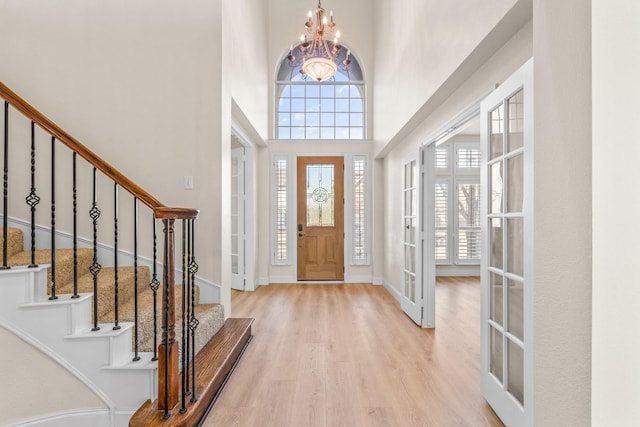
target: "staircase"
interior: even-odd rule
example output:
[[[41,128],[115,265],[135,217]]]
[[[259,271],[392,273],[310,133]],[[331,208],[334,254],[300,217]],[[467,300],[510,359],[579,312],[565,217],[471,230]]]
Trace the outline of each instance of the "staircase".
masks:
[[[11,404],[4,398],[0,405],[0,425],[22,426],[73,427],[90,425],[94,427],[199,425],[213,403],[251,339],[251,319],[224,319],[223,307],[218,304],[200,304],[200,289],[196,283],[198,267],[195,254],[196,223],[199,213],[197,209],[166,206],[70,135],[0,82],[0,98],[4,99],[4,115],[0,117],[0,127],[4,128],[2,159],[4,167],[0,239],[0,333],[17,342],[2,330],[7,330],[44,353],[74,377],[100,401],[96,408],[42,412],[35,397],[42,394],[37,385],[17,393],[0,384],[4,396],[10,395],[25,411],[11,418]],[[72,174],[72,190],[62,202],[56,199],[56,162],[55,149],[58,145],[72,153],[72,171],[65,170],[60,174]],[[154,270],[138,265],[138,241],[146,235],[138,231],[138,204],[151,213],[153,233],[146,236],[146,248],[152,247],[153,259],[147,262]],[[114,239],[114,249],[107,255],[98,245],[98,219],[105,208],[113,214],[112,229],[107,231]],[[50,217],[49,243],[42,245],[42,236],[36,239],[36,210],[41,199],[52,202],[47,213]],[[76,180],[91,183],[93,195],[88,217],[78,215]],[[72,218],[72,247],[60,249],[57,245],[56,216]],[[45,146],[50,154],[47,188],[36,187],[37,151]],[[118,231],[125,228],[133,249],[133,266],[119,266]],[[93,233],[93,243],[78,248],[77,222],[90,220]],[[9,217],[14,211],[25,217],[24,201],[30,209],[31,221],[21,229],[9,227]],[[132,201],[133,214],[119,221],[121,193]],[[30,165],[9,164],[9,152],[23,149],[22,159],[30,158]],[[22,175],[17,191],[11,185],[9,170]],[[20,121],[21,135],[9,132],[9,122]],[[77,176],[76,159],[89,164]],[[45,145],[36,134],[41,130],[48,134]],[[21,358],[14,353],[4,368],[16,362]],[[30,122],[31,136],[26,135],[25,119]],[[163,233],[157,239],[156,228],[160,223]],[[32,236],[25,251],[25,235]],[[30,178],[31,190],[24,185]],[[185,283],[176,285],[177,276]],[[112,259],[107,267],[103,258]]]
[[[148,267],[138,267],[138,313],[139,361],[133,361],[134,329],[134,267],[119,267],[118,278],[119,319],[120,329],[114,331],[114,267],[103,267],[98,275],[100,304],[98,314],[100,329],[98,334],[91,331],[93,277],[89,271],[93,256],[92,249],[82,249],[77,250],[77,267],[79,274],[77,285],[78,299],[70,298],[74,292],[73,267],[73,254],[71,249],[56,249],[56,264],[57,300],[50,301],[51,269],[47,268],[51,258],[51,250],[37,250],[35,254],[36,263],[44,266],[40,279],[27,283],[34,288],[25,293],[24,281],[18,280],[18,287],[3,286],[0,290],[0,298],[3,302],[3,321],[14,324],[38,342],[51,342],[50,351],[60,355],[66,360],[78,358],[77,352],[84,353],[83,359],[92,358],[97,362],[82,373],[103,390],[108,400],[112,402],[114,411],[126,421],[147,399],[155,400],[157,392],[156,388],[157,362],[153,361],[154,344],[153,293],[149,285],[151,277]],[[223,307],[219,304],[199,304],[199,287],[195,287],[195,312],[199,322],[197,339],[194,343],[197,354],[224,324]],[[8,265],[13,267],[12,276],[18,275],[21,267],[30,265],[31,253],[24,250],[24,232],[18,228],[9,228],[7,242]],[[46,308],[58,308],[66,312],[70,304],[78,306],[74,317],[63,319],[58,330],[54,326],[60,314],[56,313],[47,319]],[[87,347],[97,347],[96,354],[106,344],[109,348],[103,360]],[[25,327],[24,316],[34,316],[37,312],[37,322],[31,327]],[[176,305],[181,306],[182,295],[181,286],[176,285]],[[181,328],[176,329],[176,342],[182,343]],[[160,328],[156,325],[157,343],[161,342]],[[22,299],[22,295],[32,295],[32,298]],[[112,388],[113,394],[104,390]],[[7,307],[12,300],[14,307]],[[0,244],[3,239],[0,228]],[[0,258],[3,253],[0,247]]]

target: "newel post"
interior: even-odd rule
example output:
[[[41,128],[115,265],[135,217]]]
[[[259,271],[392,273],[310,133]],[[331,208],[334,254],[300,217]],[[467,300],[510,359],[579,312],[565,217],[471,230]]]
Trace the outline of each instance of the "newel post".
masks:
[[[162,338],[158,350],[158,409],[163,410],[168,418],[168,413],[179,401],[179,368],[178,345],[175,339],[175,288],[174,227],[175,219],[163,219],[165,238],[163,267],[164,289],[162,300]]]

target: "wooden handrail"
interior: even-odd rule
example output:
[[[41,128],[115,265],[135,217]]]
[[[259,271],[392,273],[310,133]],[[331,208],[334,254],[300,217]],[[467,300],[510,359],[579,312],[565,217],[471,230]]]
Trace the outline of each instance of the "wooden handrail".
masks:
[[[0,97],[4,98],[11,105],[43,129],[48,132],[58,140],[80,156],[97,169],[150,208],[154,210],[154,214],[158,211],[164,215],[173,212],[186,216],[188,211],[191,219],[197,218],[198,211],[193,209],[181,208],[173,208],[165,210],[166,206],[123,174],[81,143],[10,89],[5,84],[0,81]]]

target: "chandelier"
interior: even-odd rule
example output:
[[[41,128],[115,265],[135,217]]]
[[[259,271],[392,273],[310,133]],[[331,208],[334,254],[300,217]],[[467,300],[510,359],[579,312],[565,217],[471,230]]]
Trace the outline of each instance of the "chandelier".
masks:
[[[294,47],[291,45],[288,57],[291,66],[300,66],[300,73],[318,81],[323,81],[333,77],[339,67],[346,69],[351,62],[349,49],[344,55],[344,49],[339,43],[340,31],[335,29],[336,25],[333,19],[333,10],[327,18],[325,9],[321,5],[321,0],[319,0],[317,8],[313,11],[308,11],[308,18],[304,25],[307,32],[300,36],[300,44],[296,47],[298,58],[294,54]],[[327,40],[328,35],[334,35],[333,41]]]

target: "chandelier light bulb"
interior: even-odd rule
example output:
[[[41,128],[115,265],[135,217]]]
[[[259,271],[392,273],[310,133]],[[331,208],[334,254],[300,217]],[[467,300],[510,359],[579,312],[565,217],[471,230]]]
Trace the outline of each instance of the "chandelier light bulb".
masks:
[[[300,73],[317,81],[324,81],[333,77],[337,71],[339,66],[346,70],[350,62],[349,53],[344,57],[344,51],[339,43],[340,33],[335,27],[333,9],[327,12],[318,0],[318,8],[307,11],[307,19],[304,23],[306,30],[300,37],[300,43],[297,47],[298,59],[293,54],[293,46],[290,47],[288,58],[292,67],[299,67]],[[326,39],[329,32],[334,36],[333,42]]]

